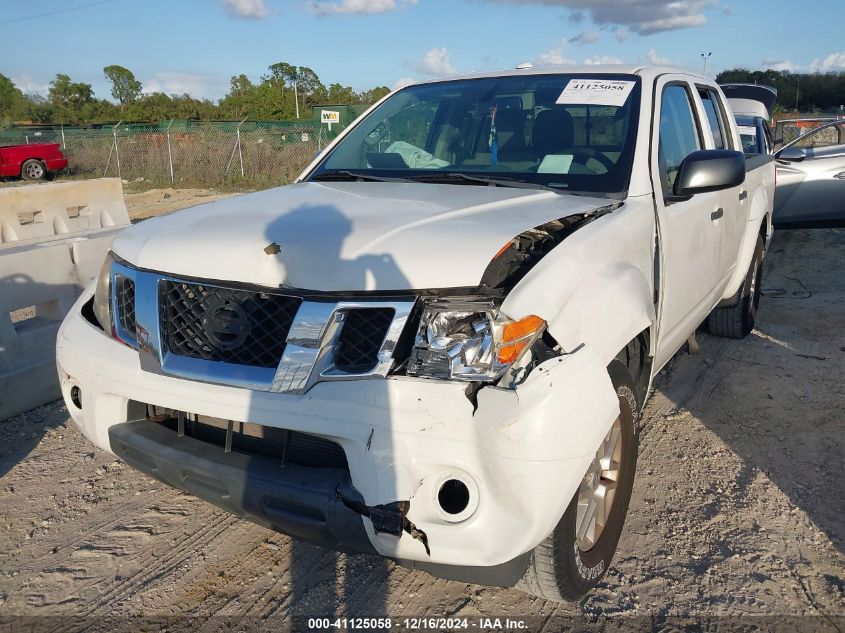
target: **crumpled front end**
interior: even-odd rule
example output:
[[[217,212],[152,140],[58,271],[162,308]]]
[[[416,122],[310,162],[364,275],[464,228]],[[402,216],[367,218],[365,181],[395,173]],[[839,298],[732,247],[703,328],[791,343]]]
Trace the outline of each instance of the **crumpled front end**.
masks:
[[[92,442],[119,455],[144,472],[259,523],[339,550],[376,552],[392,559],[453,566],[486,567],[504,564],[529,551],[551,532],[576,490],[600,440],[618,414],[618,403],[602,360],[588,347],[542,361],[512,389],[488,385],[471,392],[465,382],[389,374],[379,370],[381,347],[365,374],[338,375],[337,366],[322,366],[319,351],[312,361],[322,379],[303,382],[300,388],[280,389],[279,367],[260,373],[241,372],[231,384],[215,384],[214,376],[193,374],[200,365],[159,362],[174,349],[157,350],[140,314],[134,344],[118,321],[117,340],[103,332],[89,313],[94,287],[85,292],[62,326],[58,338],[58,365],[63,393],[73,419]],[[222,297],[213,331],[224,342],[243,336]],[[205,358],[187,341],[185,357],[222,370],[235,363]],[[302,335],[297,353],[315,355],[308,338]],[[156,327],[167,328],[171,320],[159,318]]]

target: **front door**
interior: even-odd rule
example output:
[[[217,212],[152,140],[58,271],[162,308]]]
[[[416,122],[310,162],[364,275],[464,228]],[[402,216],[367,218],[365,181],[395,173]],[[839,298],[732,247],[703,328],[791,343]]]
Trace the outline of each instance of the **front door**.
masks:
[[[707,315],[717,300],[716,294],[725,271],[721,270],[721,235],[723,227],[722,192],[699,193],[686,200],[672,200],[672,189],[680,164],[686,156],[697,150],[706,148],[695,97],[695,88],[681,78],[668,75],[658,80],[656,88],[659,125],[654,128],[652,143],[651,170],[658,216],[660,249],[658,342],[655,359],[657,368],[665,364]]]

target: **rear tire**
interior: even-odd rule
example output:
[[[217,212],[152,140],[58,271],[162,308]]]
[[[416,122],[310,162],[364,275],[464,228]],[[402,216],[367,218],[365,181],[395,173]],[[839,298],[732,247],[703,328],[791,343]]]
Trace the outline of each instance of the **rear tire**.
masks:
[[[615,359],[607,368],[619,400],[620,415],[602,446],[606,446],[610,436],[617,427],[620,446],[618,468],[610,509],[600,530],[593,533],[593,539],[578,535],[580,517],[584,517],[584,492],[590,489],[588,483],[596,473],[590,470],[552,533],[532,551],[525,574],[516,587],[525,592],[544,599],[560,602],[577,600],[595,586],[605,575],[616,549],[623,527],[630,500],[636,467],[638,447],[638,418],[640,409],[633,380],[623,363]],[[613,482],[606,479],[603,471],[599,481]],[[583,502],[579,513],[579,500]]]
[[[741,339],[748,335],[754,328],[761,294],[761,284],[763,253],[764,249],[762,238],[758,235],[752,259],[740,292],[740,299],[736,305],[716,308],[709,315],[707,324],[709,333],[717,336]]]
[[[45,180],[47,172],[45,165],[39,159],[29,159],[22,164],[21,171],[21,175],[23,179],[32,181],[37,180]]]

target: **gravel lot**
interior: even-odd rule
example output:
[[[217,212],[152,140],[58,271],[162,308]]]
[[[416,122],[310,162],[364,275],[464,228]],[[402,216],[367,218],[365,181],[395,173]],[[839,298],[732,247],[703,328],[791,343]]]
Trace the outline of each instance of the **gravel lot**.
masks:
[[[130,219],[134,222],[154,216],[171,212],[193,206],[210,202],[222,198],[238,194],[222,193],[213,189],[182,189],[167,188],[163,189],[154,189],[138,192],[125,191],[124,196]]]
[[[201,627],[205,630],[289,629],[293,617],[392,616],[396,628],[405,616],[467,617],[471,628],[483,628],[481,616],[520,619],[530,631],[587,630],[845,630],[845,393],[845,274],[845,229],[779,232],[767,256],[758,330],[742,342],[700,335],[701,355],[679,354],[656,381],[656,391],[647,408],[631,511],[614,563],[600,587],[577,605],[555,605],[516,592],[433,579],[372,557],[338,555],[247,523],[139,474],[87,443],[70,421],[63,406],[58,402],[0,423],[0,631],[26,625],[32,630],[138,630],[165,622],[171,630]]]

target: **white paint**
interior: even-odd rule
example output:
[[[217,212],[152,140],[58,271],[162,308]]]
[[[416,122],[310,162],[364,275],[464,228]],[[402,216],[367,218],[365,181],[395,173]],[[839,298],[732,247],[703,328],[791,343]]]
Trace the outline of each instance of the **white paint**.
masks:
[[[607,199],[570,196],[540,190],[413,183],[314,183],[308,182],[214,202],[136,224],[122,234],[114,244],[116,254],[135,266],[185,276],[324,291],[393,290],[477,286],[487,265],[504,244],[523,231],[558,218],[609,204]],[[274,241],[282,248],[278,255],[268,256],[263,249]]]
[[[768,111],[764,104],[756,100],[739,98],[730,98],[726,100],[734,114],[738,116],[746,116],[757,117],[767,120],[771,117]]]

